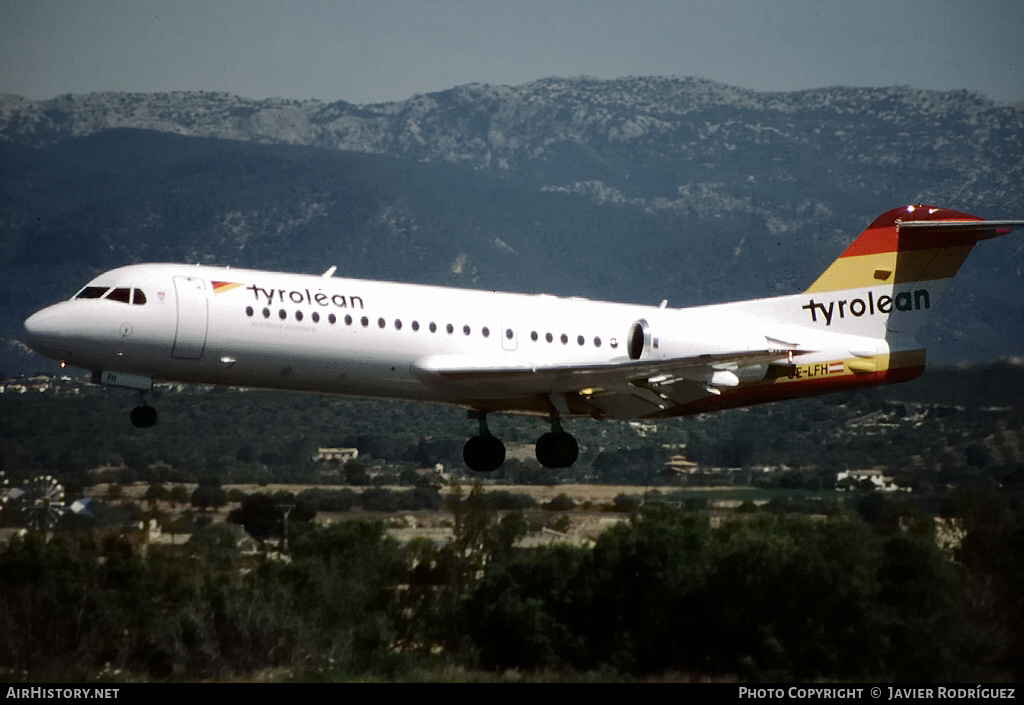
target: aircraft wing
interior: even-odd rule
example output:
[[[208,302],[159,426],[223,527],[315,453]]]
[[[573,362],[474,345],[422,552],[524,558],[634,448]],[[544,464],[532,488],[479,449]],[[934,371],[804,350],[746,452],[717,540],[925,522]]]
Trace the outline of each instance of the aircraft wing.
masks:
[[[505,365],[496,363],[493,359],[454,355],[439,355],[422,358],[413,364],[413,372],[423,379],[486,390],[489,395],[507,397],[544,395],[582,398],[594,415],[618,418],[636,418],[655,414],[673,406],[720,393],[719,389],[739,385],[739,371],[750,366],[790,362],[793,356],[810,352],[788,348],[709,354],[659,360],[630,360],[597,364],[532,366],[527,364]]]

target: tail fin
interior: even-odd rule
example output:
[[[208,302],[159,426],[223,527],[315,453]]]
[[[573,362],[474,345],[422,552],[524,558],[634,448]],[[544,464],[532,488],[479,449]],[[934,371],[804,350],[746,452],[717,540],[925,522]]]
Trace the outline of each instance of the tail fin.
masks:
[[[976,242],[1005,234],[1016,228],[1024,227],[1024,221],[987,221],[969,214],[925,205],[909,205],[882,213],[804,293],[813,295],[805,307],[815,322],[824,322],[830,331],[890,339],[911,338],[923,321],[925,313],[957,272]]]

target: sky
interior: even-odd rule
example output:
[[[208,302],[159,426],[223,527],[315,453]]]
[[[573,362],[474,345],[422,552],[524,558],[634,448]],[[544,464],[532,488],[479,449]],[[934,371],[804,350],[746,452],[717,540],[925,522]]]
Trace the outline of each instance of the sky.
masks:
[[[471,83],[517,85],[545,77],[694,76],[761,91],[788,91],[830,86],[909,86],[927,89],[969,89],[999,101],[1024,101],[1024,0],[331,0],[80,0],[0,0],[0,91],[42,100],[66,93],[193,90],[225,91],[254,99],[275,97],[376,104]]]

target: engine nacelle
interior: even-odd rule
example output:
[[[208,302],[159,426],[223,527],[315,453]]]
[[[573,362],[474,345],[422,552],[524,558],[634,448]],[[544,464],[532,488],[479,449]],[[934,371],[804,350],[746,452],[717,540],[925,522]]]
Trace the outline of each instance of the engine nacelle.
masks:
[[[734,321],[727,325],[709,320],[698,320],[688,321],[675,330],[655,330],[646,319],[639,319],[632,324],[627,339],[627,352],[631,360],[655,360],[762,351],[770,347],[764,335],[751,331],[737,329]],[[767,362],[751,365],[718,367],[708,374],[704,381],[715,387],[731,387],[764,379],[768,370]]]

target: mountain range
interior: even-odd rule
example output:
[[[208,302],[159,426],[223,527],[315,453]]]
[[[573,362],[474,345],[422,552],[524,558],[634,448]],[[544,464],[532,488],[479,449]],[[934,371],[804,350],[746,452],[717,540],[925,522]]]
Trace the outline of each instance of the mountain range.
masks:
[[[930,203],[993,218],[1024,218],[1024,104],[1001,104],[970,92],[836,87],[789,93],[762,93],[691,78],[630,78],[611,81],[552,78],[519,86],[469,85],[380,105],[247,98],[208,92],[67,95],[41,102],[0,94],[0,370],[12,374],[46,366],[19,347],[20,322],[33,309],[72,294],[98,271],[130,262],[166,260],[315,272],[337,263],[339,275],[592,297],[679,306],[800,291],[878,214],[903,203]],[[979,246],[943,299],[925,333],[933,361],[979,360],[1024,353],[1024,240],[1013,236]]]

